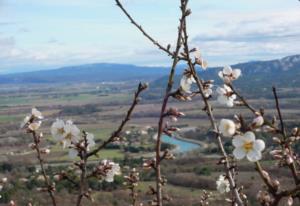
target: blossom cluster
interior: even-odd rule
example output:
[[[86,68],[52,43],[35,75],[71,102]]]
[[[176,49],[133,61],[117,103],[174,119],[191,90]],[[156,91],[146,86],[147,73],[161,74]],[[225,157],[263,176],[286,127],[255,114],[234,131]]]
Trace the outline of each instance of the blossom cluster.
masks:
[[[63,148],[69,148],[69,156],[72,158],[76,158],[78,155],[78,151],[85,147],[88,152],[91,148],[95,146],[94,135],[91,133],[87,133],[81,136],[81,132],[79,128],[70,120],[69,120],[65,122],[60,119],[58,119],[52,124],[51,129],[51,133],[54,139],[58,142],[62,144]],[[81,137],[84,136],[84,139]]]

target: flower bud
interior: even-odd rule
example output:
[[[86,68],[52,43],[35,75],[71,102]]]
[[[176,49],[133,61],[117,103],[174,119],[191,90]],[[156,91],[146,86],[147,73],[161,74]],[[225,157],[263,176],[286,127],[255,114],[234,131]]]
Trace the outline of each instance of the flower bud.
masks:
[[[44,148],[40,150],[42,154],[49,154],[50,153],[50,149],[46,148]]]
[[[272,183],[273,186],[276,191],[279,189],[280,183],[278,180],[273,180]]]
[[[36,144],[32,143],[31,143],[27,146],[33,150],[36,149]]]
[[[281,144],[281,140],[277,137],[274,137],[272,138],[275,143]]]
[[[270,179],[270,177],[267,171],[263,170],[262,173],[263,177],[267,179]]]
[[[290,195],[287,200],[287,206],[292,206],[293,204],[293,199]]]
[[[292,164],[294,162],[293,158],[289,155],[286,156],[286,161],[288,165]]]

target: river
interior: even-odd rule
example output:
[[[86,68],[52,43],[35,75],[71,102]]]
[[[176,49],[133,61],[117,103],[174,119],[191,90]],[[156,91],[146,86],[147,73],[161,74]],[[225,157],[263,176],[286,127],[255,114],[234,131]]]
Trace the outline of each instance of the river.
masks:
[[[171,144],[176,145],[176,152],[181,153],[187,152],[200,148],[200,145],[186,141],[177,139],[173,137],[170,137],[166,135],[164,135],[163,134],[162,139],[163,142]]]

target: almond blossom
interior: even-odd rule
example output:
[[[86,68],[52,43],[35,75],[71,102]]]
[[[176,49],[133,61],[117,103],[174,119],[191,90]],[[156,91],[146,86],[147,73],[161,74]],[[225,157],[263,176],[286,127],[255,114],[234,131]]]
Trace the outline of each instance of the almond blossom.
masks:
[[[220,175],[218,180],[216,181],[217,187],[217,189],[221,194],[226,193],[230,191],[230,185],[228,179],[226,179],[224,175]]]
[[[33,116],[38,119],[43,119],[43,116],[41,112],[35,108],[32,108],[32,113],[31,111],[32,116]]]
[[[78,155],[78,150],[75,148],[71,147],[70,149],[69,147],[68,155],[71,159],[75,159]]]
[[[236,129],[236,125],[235,124],[232,120],[226,119],[222,119],[220,122],[219,126],[219,130],[221,134],[225,137],[232,137],[235,133]]]
[[[209,80],[209,81],[204,82],[203,87],[203,93],[206,98],[210,97],[212,95],[213,91],[212,89],[214,85],[213,84],[214,81],[213,80]]]
[[[76,127],[78,126],[74,125],[72,121],[67,121],[66,125],[65,123],[63,138],[62,140],[63,146],[64,148],[72,145],[73,144],[78,142],[80,138],[80,130]]]
[[[229,66],[225,66],[222,71],[221,70],[218,74],[221,79],[227,84],[228,84],[232,81],[238,79],[241,74],[241,70],[239,69],[233,69]]]
[[[51,133],[55,140],[58,141],[62,141],[63,139],[63,138],[65,131],[64,129],[65,125],[64,121],[59,119],[55,119],[57,120],[52,124],[51,129]]]
[[[192,75],[183,75],[182,79],[181,77],[180,85],[181,89],[186,93],[191,93],[190,88],[191,90],[191,85],[196,82],[196,81]]]
[[[234,157],[239,160],[242,159],[246,156],[249,161],[254,162],[258,161],[262,158],[262,154],[261,154],[265,147],[265,144],[263,140],[258,140],[254,139],[256,138],[254,133],[250,131],[249,131],[242,135],[237,135],[233,137],[232,144],[233,144],[235,148],[233,152]]]
[[[36,122],[34,122],[29,124],[28,127],[28,129],[32,130],[30,131],[35,131],[39,129],[41,125],[42,122],[40,121]]]
[[[218,95],[218,96],[217,100],[219,104],[228,106],[229,107],[233,107],[234,105],[234,100],[236,99],[236,95],[235,95],[230,87],[226,85],[223,85],[223,87],[218,87],[216,91],[217,91]]]
[[[36,108],[32,108],[31,114],[26,116],[20,126],[20,128],[24,128],[25,126],[26,125],[33,122],[33,120],[39,120],[43,119],[42,113],[38,110]],[[33,125],[31,127],[33,128],[30,130],[34,131],[35,130],[31,130],[34,129],[36,130],[36,128],[39,129],[35,126],[38,126],[38,124]]]
[[[208,65],[207,61],[204,60],[200,51],[198,48],[196,48],[194,53],[195,61],[198,65],[200,65],[203,70],[206,70],[208,66]]]
[[[120,175],[121,173],[120,167],[118,163],[115,163],[111,161],[106,160],[102,160],[101,164],[109,167],[108,171],[107,169],[106,171],[105,178],[104,176],[105,181],[109,182],[113,182],[114,180],[114,176],[116,175]]]
[[[95,146],[94,135],[92,133],[88,133],[86,137],[88,145],[87,146],[87,151],[89,151],[91,147]]]

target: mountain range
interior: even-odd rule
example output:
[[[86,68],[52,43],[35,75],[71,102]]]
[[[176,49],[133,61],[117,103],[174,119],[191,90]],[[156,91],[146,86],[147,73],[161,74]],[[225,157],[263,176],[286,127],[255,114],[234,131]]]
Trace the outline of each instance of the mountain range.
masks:
[[[159,86],[166,81],[164,81],[169,71],[169,67],[151,67],[122,64],[96,63],[98,64],[91,64],[59,68],[60,69],[37,71],[31,72],[0,75],[0,84],[19,84],[42,83],[57,83],[100,82],[143,80],[152,82],[155,87]],[[244,77],[241,78],[237,83],[246,86],[253,85],[257,86],[271,84],[277,84],[288,87],[295,86],[300,86],[300,55],[295,55],[268,61],[254,61],[232,65],[233,68],[240,68]],[[208,79],[217,79],[217,74],[221,67],[212,67],[205,71],[199,70],[201,77]],[[177,81],[184,69],[184,65],[180,65],[177,70]]]

